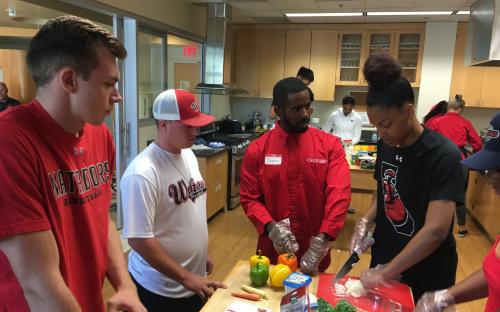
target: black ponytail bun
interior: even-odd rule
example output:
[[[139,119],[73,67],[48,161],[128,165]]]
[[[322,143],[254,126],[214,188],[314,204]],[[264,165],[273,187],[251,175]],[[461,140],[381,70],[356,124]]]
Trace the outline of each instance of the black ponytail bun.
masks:
[[[396,60],[389,54],[385,53],[376,53],[369,56],[364,65],[363,73],[370,87],[377,89],[386,87],[392,83],[400,78],[402,73],[402,68],[400,63]]]
[[[377,106],[385,108],[399,107],[400,108],[407,103],[414,104],[414,93],[410,83],[406,78],[402,76],[402,68],[400,63],[392,56],[386,53],[379,53],[377,54],[371,54],[366,61],[364,65],[363,72],[369,86],[367,98],[367,105],[370,107]]]

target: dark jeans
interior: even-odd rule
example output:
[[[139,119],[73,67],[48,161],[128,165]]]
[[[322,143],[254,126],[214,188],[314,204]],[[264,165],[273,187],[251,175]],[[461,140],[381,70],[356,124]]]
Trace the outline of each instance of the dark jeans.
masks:
[[[465,178],[464,189],[464,202],[463,204],[459,204],[456,206],[457,224],[460,226],[464,226],[466,223],[466,194],[468,186],[469,175],[469,171],[467,167],[463,166],[462,166],[464,178]]]
[[[142,303],[146,308],[148,312],[163,312],[167,311],[186,312],[195,312],[200,311],[204,304],[202,300],[198,295],[194,295],[190,297],[182,298],[171,298],[162,296],[149,291],[140,285],[131,275],[132,279],[135,284],[137,288],[139,298]]]

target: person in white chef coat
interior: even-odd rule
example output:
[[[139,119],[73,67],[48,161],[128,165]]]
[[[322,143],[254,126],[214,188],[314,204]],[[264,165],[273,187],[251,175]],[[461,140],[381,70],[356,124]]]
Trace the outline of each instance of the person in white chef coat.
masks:
[[[342,108],[339,108],[330,115],[323,128],[323,130],[334,135],[338,137],[343,141],[352,140],[352,145],[356,144],[360,141],[362,124],[362,119],[360,115],[354,111],[355,101],[354,97],[347,95],[342,100]]]

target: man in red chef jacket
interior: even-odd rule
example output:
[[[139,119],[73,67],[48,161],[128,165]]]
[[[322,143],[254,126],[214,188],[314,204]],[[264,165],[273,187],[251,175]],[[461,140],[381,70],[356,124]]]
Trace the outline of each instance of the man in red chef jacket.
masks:
[[[254,224],[259,234],[258,248],[275,263],[278,255],[285,252],[295,253],[300,261],[301,272],[314,274],[327,268],[330,263],[329,249],[342,228],[350,201],[350,182],[349,167],[340,141],[337,137],[309,126],[311,100],[306,86],[301,80],[291,77],[279,81],[273,88],[273,104],[280,119],[272,130],[263,135],[249,146],[243,160],[240,189],[241,202],[247,216]]]

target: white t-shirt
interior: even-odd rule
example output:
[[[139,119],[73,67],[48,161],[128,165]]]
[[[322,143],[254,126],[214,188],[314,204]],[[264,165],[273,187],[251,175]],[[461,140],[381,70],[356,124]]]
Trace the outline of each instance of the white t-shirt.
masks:
[[[122,237],[127,238],[148,238],[155,237],[175,261],[189,271],[202,276],[206,276],[206,265],[208,250],[208,233],[206,217],[206,187],[199,171],[197,159],[191,149],[183,149],[180,155],[168,153],[153,142],[132,161],[125,171],[120,183],[124,222]],[[176,298],[191,296],[195,293],[187,290],[180,284],[174,280],[167,277],[153,268],[136,251],[132,250],[129,255],[128,269],[136,281],[148,290],[162,296]]]
[[[342,108],[339,108],[331,114],[328,119],[323,128],[323,130],[334,135],[339,137],[343,140],[352,140],[352,145],[356,144],[360,141],[362,124],[362,119],[360,115],[353,110],[349,115],[345,116]]]

